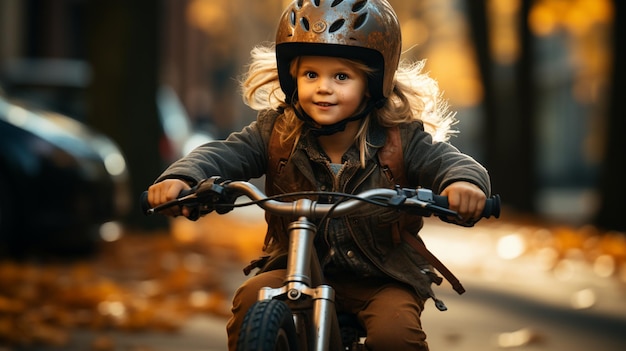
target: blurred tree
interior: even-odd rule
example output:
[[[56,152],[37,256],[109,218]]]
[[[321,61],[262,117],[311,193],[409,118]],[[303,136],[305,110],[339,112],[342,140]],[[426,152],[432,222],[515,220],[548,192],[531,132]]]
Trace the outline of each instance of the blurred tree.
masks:
[[[626,138],[623,134],[626,129],[626,105],[623,98],[626,91],[626,68],[624,64],[626,60],[626,3],[621,0],[614,0],[613,47],[613,67],[607,128],[604,158],[602,165],[599,184],[600,202],[599,210],[595,219],[595,224],[601,228],[626,231],[626,223],[623,212],[624,207],[623,203],[626,198],[626,187],[624,183],[626,176]]]
[[[162,161],[159,154],[159,140],[162,131],[158,118],[156,102],[156,95],[159,78],[159,25],[161,6],[160,1],[150,1],[98,0],[88,2],[88,18],[87,22],[88,36],[88,58],[93,67],[93,82],[91,90],[91,102],[88,116],[90,124],[115,139],[125,154],[128,164],[131,181],[132,210],[126,219],[127,224],[143,228],[162,227],[167,222],[162,218],[145,218],[139,209],[139,194],[149,186],[162,169]]]
[[[535,208],[533,203],[536,192],[536,184],[534,168],[535,136],[533,132],[534,120],[533,101],[532,97],[533,85],[532,79],[531,36],[526,20],[531,4],[531,0],[523,0],[519,17],[519,32],[520,50],[518,58],[510,67],[494,62],[491,52],[490,34],[489,19],[487,13],[487,0],[467,2],[473,38],[476,49],[480,71],[484,87],[484,99],[483,104],[486,120],[486,166],[491,174],[493,190],[501,195],[505,203],[521,211],[534,212]]]

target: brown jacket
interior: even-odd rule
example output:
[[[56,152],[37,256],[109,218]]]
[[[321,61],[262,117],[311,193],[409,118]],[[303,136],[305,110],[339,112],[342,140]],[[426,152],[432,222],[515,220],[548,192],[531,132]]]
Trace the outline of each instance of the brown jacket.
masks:
[[[326,240],[316,240],[318,251],[338,255],[334,261],[364,276],[382,274],[412,286],[422,298],[432,297],[430,267],[427,261],[408,245],[397,238],[394,227],[417,235],[423,224],[422,218],[414,216],[410,218],[395,211],[371,205],[354,215],[318,224],[318,237]],[[395,185],[379,162],[376,153],[385,143],[386,134],[384,128],[373,125],[368,133],[369,151],[365,168],[361,168],[357,148],[352,148],[342,157],[345,165],[336,178],[329,168],[328,160],[318,146],[314,137],[303,135],[293,153],[279,174],[268,180],[266,192],[270,194],[312,190],[321,191],[337,191],[355,194],[376,187],[386,187],[391,188]],[[217,141],[202,146],[167,169],[157,181],[167,178],[183,178],[193,183],[205,178],[217,175],[227,179],[246,180],[259,177],[267,173],[269,153],[268,148],[271,132],[278,113],[270,111],[259,114],[258,119],[240,132],[231,134],[225,141]],[[478,185],[488,196],[490,191],[489,177],[485,169],[470,157],[461,153],[449,143],[433,143],[430,135],[424,131],[421,122],[400,125],[399,129],[403,147],[405,176],[410,186],[428,188],[438,193],[451,183],[457,181],[468,181]],[[285,252],[287,240],[285,227],[289,220],[268,215],[268,246],[266,250],[274,256]],[[336,238],[351,239],[339,241],[355,246],[353,251],[349,249],[338,251],[325,246]]]

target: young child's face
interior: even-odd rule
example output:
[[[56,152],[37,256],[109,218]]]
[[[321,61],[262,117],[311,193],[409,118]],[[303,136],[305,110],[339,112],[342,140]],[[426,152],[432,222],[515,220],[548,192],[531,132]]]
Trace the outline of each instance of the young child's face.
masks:
[[[367,79],[366,74],[344,60],[332,57],[312,56],[303,56],[300,60],[296,78],[299,101],[302,108],[314,121],[321,125],[330,125],[341,121],[355,114],[360,107],[365,97],[367,89]]]

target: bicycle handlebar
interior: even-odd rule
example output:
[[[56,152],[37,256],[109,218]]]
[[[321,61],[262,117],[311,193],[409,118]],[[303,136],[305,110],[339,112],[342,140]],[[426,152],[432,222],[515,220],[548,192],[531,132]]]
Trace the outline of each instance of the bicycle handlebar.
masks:
[[[416,189],[404,188],[399,187],[395,189],[379,188],[371,189],[355,195],[351,194],[322,192],[311,192],[289,193],[268,197],[259,189],[251,183],[244,181],[227,181],[214,177],[202,181],[190,190],[181,192],[178,198],[155,207],[151,208],[147,200],[147,191],[143,192],[141,198],[141,206],[144,214],[150,215],[175,206],[187,206],[193,211],[188,219],[195,220],[205,214],[215,211],[221,214],[229,212],[232,208],[255,204],[271,214],[286,216],[304,216],[309,218],[338,217],[349,214],[357,210],[365,203],[372,203],[382,206],[391,207],[411,213],[427,217],[431,215],[437,216],[444,220],[450,217],[458,217],[457,213],[448,209],[448,197],[433,194],[431,190],[420,188]],[[500,195],[494,195],[486,200],[485,206],[481,217],[486,218],[493,217],[498,218],[500,214]],[[344,196],[344,200],[333,203],[320,203],[303,196],[325,195]],[[235,200],[241,196],[246,196],[253,201],[240,205],[235,205]],[[304,197],[294,201],[282,201],[281,198],[297,196]],[[467,223],[469,227],[475,223]]]

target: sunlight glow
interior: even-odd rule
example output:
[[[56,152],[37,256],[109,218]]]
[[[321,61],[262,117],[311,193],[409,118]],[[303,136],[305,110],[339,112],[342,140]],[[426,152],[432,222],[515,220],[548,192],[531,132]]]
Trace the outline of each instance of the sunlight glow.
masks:
[[[543,271],[548,271],[554,268],[559,258],[557,250],[551,247],[545,247],[538,250],[535,255],[536,257],[535,261],[538,268]]]
[[[524,239],[518,234],[511,234],[503,237],[499,239],[497,244],[496,249],[498,256],[504,259],[512,259],[516,258],[520,256],[524,253],[526,249],[526,245]]]
[[[122,302],[116,301],[103,301],[98,304],[98,311],[103,315],[108,315],[119,318],[124,316],[126,312],[126,308]]]
[[[124,158],[121,154],[116,152],[117,153],[112,153],[106,156],[104,160],[105,167],[108,173],[114,176],[122,175],[126,170],[126,166]]]
[[[511,332],[506,333],[502,333],[498,335],[497,342],[498,346],[502,348],[508,348],[519,347],[524,346],[530,344],[538,339],[537,334],[533,331],[527,328],[524,328],[519,330]]]
[[[7,113],[7,117],[9,121],[17,126],[23,126],[27,123],[28,119],[28,111],[20,107],[16,106],[12,106]]]
[[[118,222],[112,221],[104,223],[100,226],[100,231],[99,229],[100,236],[104,241],[109,242],[113,242],[119,240],[122,236],[122,227]]]
[[[557,29],[565,29],[566,31],[575,35],[583,35],[598,23],[603,23],[611,21],[614,12],[611,1],[605,0],[574,0],[570,1],[554,0],[540,0],[535,3],[530,12],[528,21],[531,29],[535,35],[542,36],[552,35]]]
[[[616,266],[615,260],[612,256],[608,255],[600,255],[594,260],[593,265],[593,270],[598,276],[603,277],[608,277],[612,276],[615,272]]]
[[[196,291],[191,292],[189,296],[189,303],[193,306],[197,308],[199,308],[203,307],[207,305],[209,301],[209,294],[204,291],[198,290],[194,290]]]
[[[573,308],[578,309],[586,309],[592,307],[596,302],[596,295],[594,291],[590,289],[584,289],[574,293],[571,297],[570,301]]]
[[[556,279],[563,281],[568,281],[572,279],[574,275],[574,263],[568,259],[564,259],[559,262],[555,267],[553,273]]]

